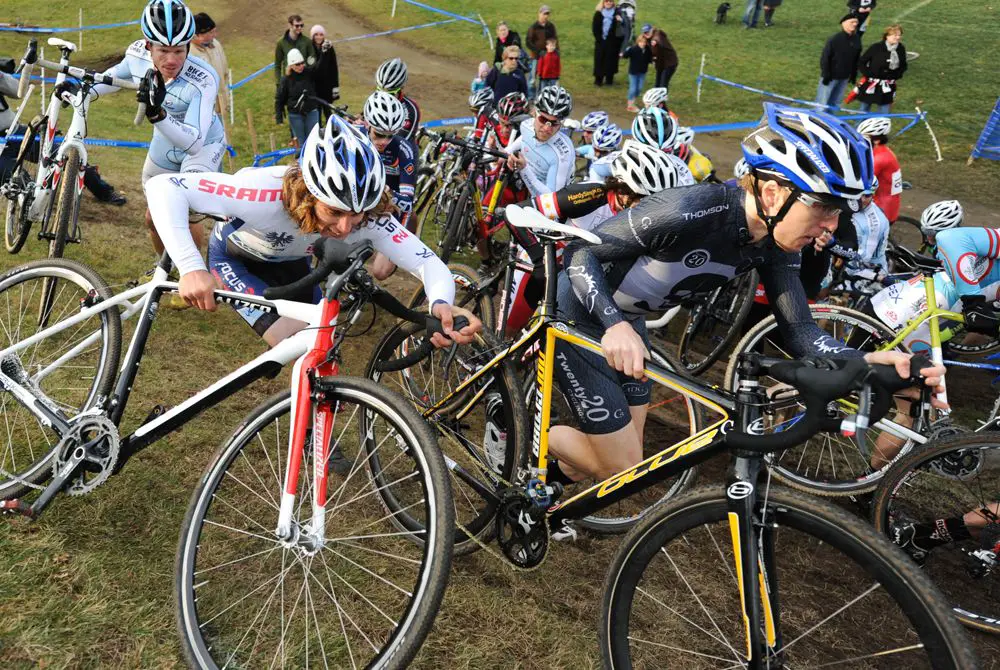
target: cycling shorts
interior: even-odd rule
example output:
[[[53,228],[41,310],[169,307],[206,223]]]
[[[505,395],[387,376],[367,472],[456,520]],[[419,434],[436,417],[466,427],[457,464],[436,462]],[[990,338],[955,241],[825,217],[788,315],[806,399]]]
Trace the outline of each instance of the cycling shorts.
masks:
[[[552,363],[555,378],[574,413],[581,430],[588,435],[610,434],[627,426],[631,421],[630,407],[645,405],[650,401],[652,381],[640,382],[611,368],[602,355],[557,340],[555,359]],[[569,280],[560,272],[557,297],[560,317],[573,322],[581,331],[597,337],[604,329],[593,320],[573,292]],[[649,348],[644,316],[627,315],[627,319]]]
[[[281,262],[264,262],[251,260],[230,251],[226,242],[227,234],[211,234],[208,253],[208,266],[210,271],[223,285],[225,289],[242,293],[261,296],[266,288],[286,285],[305,277],[311,270],[309,259],[305,258]],[[281,317],[273,312],[268,312],[252,307],[243,307],[236,310],[260,337]],[[286,299],[293,301],[318,304],[322,297],[320,288],[313,285]],[[224,228],[232,224],[227,222],[216,224]]]
[[[206,143],[201,150],[193,154],[189,154],[171,145],[156,134],[153,139],[143,167],[141,181],[143,185],[152,177],[160,174],[171,173],[216,172],[221,171],[222,160],[226,150],[226,143],[224,138],[214,143]],[[157,139],[163,140],[158,144]]]

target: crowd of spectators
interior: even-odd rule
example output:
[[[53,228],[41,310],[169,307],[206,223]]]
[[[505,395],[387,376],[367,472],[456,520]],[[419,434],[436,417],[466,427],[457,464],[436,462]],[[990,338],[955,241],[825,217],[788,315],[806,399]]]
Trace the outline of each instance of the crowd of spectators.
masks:
[[[286,116],[296,145],[301,146],[315,124],[327,119],[331,113],[330,106],[340,97],[338,64],[335,50],[322,25],[313,25],[307,38],[304,32],[305,24],[301,15],[293,14],[288,17],[288,29],[277,42],[275,49],[275,121],[280,124]]]

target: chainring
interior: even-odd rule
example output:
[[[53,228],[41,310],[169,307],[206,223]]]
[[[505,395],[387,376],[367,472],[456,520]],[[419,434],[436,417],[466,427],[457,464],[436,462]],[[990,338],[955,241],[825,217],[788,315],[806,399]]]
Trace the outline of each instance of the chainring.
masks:
[[[929,428],[928,441],[935,441],[970,432],[970,430],[953,422],[949,416],[932,422]]]
[[[106,481],[114,471],[118,461],[120,448],[120,440],[117,428],[111,420],[102,415],[82,415],[74,418],[70,431],[62,439],[56,449],[56,455],[53,461],[53,473],[55,477],[67,467],[76,449],[88,444],[85,457],[65,485],[63,490],[68,494],[74,496],[86,495]]]
[[[547,555],[549,544],[549,533],[548,524],[543,514],[537,521],[530,513],[534,505],[523,489],[509,488],[502,492],[495,519],[497,543],[505,557],[516,567],[522,569],[531,569],[540,565]]]

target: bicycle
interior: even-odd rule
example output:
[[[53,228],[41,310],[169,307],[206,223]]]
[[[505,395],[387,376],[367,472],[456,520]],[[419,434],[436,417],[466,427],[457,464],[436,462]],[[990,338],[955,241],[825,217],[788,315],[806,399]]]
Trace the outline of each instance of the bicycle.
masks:
[[[177,623],[187,661],[196,668],[273,663],[301,666],[310,658],[335,666],[402,667],[414,656],[436,615],[448,577],[454,524],[447,475],[432,433],[410,405],[369,381],[337,376],[339,348],[348,328],[369,300],[392,307],[386,293],[374,290],[362,266],[373,250],[369,242],[351,248],[328,239],[316,247],[323,259],[311,274],[286,288],[270,289],[265,297],[216,290],[217,302],[272,311],[306,322],[307,327],[170,410],[158,406],[132,434],[123,437],[119,430],[162,296],[179,285],[166,279],[172,264],[164,254],[149,282],[114,295],[97,272],[65,259],[35,260],[0,277],[0,294],[8,311],[2,331],[11,342],[0,351],[0,407],[12,430],[0,455],[0,510],[37,519],[60,492],[79,496],[93,492],[139,451],[259,378],[275,376],[283,366],[294,362],[291,389],[259,405],[221,446],[194,493],[180,533],[176,577]],[[40,328],[32,311],[38,284],[56,276],[60,281],[57,323]],[[406,509],[386,514],[373,491],[393,492],[399,489],[419,500]],[[281,299],[315,284],[333,273],[319,306]],[[121,351],[122,321],[136,314],[139,319],[117,378],[115,371]],[[336,451],[351,465],[346,475],[328,475],[328,463]],[[355,299],[341,314],[340,292],[349,290]],[[396,304],[398,314],[425,321]]]
[[[723,667],[769,667],[841,658],[844,662],[892,663],[892,667],[974,667],[976,663],[960,628],[923,574],[868,526],[819,500],[758,483],[764,454],[790,446],[819,430],[841,429],[841,419],[825,419],[826,403],[858,387],[869,401],[868,383],[877,385],[873,402],[863,402],[858,415],[875,418],[888,407],[891,390],[912,383],[881,367],[876,381],[862,360],[840,364],[767,361],[752,355],[744,358],[745,380],[735,395],[651,361],[645,372],[655,382],[677,390],[716,417],[691,435],[657,450],[641,462],[564,500],[562,486],[548,482],[548,438],[556,341],[599,353],[601,345],[572,325],[555,320],[555,242],[571,237],[595,242],[594,234],[509,206],[507,215],[513,225],[529,228],[543,242],[547,284],[540,317],[525,336],[482,359],[456,387],[426,398],[409,387],[408,396],[446,439],[455,422],[461,422],[493,392],[506,396],[498,406],[509,414],[524,408],[500,376],[510,357],[537,343],[542,347],[537,358],[537,398],[529,465],[517,468],[513,480],[499,475],[486,455],[468,452],[482,466],[476,472],[461,467],[454,451],[444,447],[449,468],[467,487],[454,500],[479,495],[493,525],[500,553],[516,569],[535,569],[549,551],[550,530],[565,530],[564,522],[593,515],[677,476],[714,455],[733,449],[738,457],[726,492],[714,487],[662,502],[648,511],[622,543],[607,577],[599,637],[606,667],[687,667],[719,660]],[[678,592],[657,598],[650,586],[636,587],[652,557],[667,553],[662,544],[675,539],[685,556],[677,565],[704,565],[706,556],[719,556],[720,586],[693,585],[682,575]],[[807,418],[782,435],[754,435],[768,400],[752,379],[767,372],[794,384],[807,398]],[[407,349],[406,343],[386,337],[369,366],[375,378],[384,381],[380,363]],[[827,626],[851,626],[857,613],[836,616],[870,598],[857,630],[812,635]],[[640,600],[648,596],[652,604],[671,602],[649,619],[650,632],[633,615],[642,614]],[[405,389],[423,373],[410,367],[410,379],[391,379]],[[389,508],[404,509],[409,500],[386,496]],[[636,647],[653,634],[664,637],[640,651]],[[513,470],[514,451],[508,449],[503,467]],[[820,577],[836,571],[837,584]],[[665,652],[668,657],[648,658],[649,653]],[[473,529],[460,525],[460,535]],[[721,655],[708,645],[723,647]]]

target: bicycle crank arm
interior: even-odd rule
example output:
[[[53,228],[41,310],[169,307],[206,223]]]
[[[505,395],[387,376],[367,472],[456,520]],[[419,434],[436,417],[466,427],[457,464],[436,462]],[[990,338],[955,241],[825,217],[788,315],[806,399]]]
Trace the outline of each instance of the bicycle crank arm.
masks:
[[[38,499],[30,506],[17,498],[0,503],[0,511],[15,513],[29,518],[33,520],[37,520],[46,507],[51,503],[56,494],[61,491],[70,477],[74,474],[85,459],[87,452],[86,448],[81,446],[74,450],[73,455],[61,470],[44,489]]]

